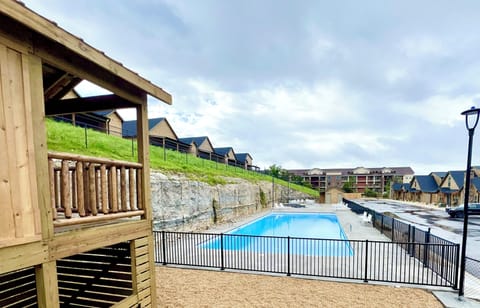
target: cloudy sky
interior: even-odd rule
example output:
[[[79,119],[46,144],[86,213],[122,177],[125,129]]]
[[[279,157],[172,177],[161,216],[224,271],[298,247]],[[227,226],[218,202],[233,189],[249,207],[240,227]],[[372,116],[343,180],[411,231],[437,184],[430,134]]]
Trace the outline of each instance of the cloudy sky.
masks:
[[[149,117],[165,116],[180,137],[208,135],[215,147],[232,146],[236,152],[250,152],[255,164],[262,168],[275,164],[288,168],[311,168],[411,166],[417,174],[466,168],[467,134],[461,111],[480,104],[480,1],[306,1],[254,0],[250,1],[104,0],[100,1],[24,0],[26,5],[161,87],[173,95],[174,103],[170,106],[152,99],[149,105]],[[473,164],[480,164],[480,138],[475,138]],[[83,95],[99,94],[88,85],[82,85],[78,91]],[[124,119],[131,119],[134,114],[123,112]]]

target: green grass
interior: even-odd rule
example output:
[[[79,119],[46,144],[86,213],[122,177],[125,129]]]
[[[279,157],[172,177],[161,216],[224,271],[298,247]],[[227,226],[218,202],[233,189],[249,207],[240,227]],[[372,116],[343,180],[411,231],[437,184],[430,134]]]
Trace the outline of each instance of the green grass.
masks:
[[[137,146],[135,141],[130,140],[119,137],[108,135],[89,129],[85,129],[68,124],[47,119],[48,149],[54,151],[72,153],[98,157],[105,157],[120,160],[137,162],[136,152]],[[152,169],[166,171],[172,173],[180,173],[185,175],[190,179],[205,182],[211,185],[220,184],[226,184],[229,182],[228,178],[241,178],[255,183],[259,181],[271,181],[271,177],[244,169],[230,166],[220,163],[198,158],[192,155],[164,149],[160,147],[150,146],[150,163]],[[314,197],[318,197],[318,192],[303,186],[290,183],[290,188],[307,194]],[[275,183],[284,186],[288,186],[287,182],[279,179],[275,179]],[[87,136],[87,145],[85,142],[85,133]]]

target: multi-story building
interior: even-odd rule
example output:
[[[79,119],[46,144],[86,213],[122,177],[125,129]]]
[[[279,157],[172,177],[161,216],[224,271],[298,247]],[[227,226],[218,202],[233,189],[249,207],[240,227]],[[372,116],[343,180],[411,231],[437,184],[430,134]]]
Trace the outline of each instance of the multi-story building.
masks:
[[[389,183],[409,183],[414,175],[414,172],[411,167],[392,167],[370,168],[358,167],[356,168],[322,169],[317,168],[309,169],[296,169],[288,170],[289,173],[302,177],[304,181],[311,184],[313,188],[317,189],[321,192],[325,192],[329,187],[343,187],[347,182],[354,192],[363,192],[367,189],[377,192],[385,192]]]

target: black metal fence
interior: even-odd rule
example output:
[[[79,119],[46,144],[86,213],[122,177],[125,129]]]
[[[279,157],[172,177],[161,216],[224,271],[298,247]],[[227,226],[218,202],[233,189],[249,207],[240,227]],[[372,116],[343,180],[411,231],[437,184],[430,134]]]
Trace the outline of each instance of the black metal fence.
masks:
[[[166,265],[170,264],[212,268],[279,273],[290,275],[300,275],[398,283],[451,287],[457,288],[459,244],[452,244],[347,240],[319,239],[288,237],[257,236],[205,233],[155,231],[155,262]]]
[[[465,267],[466,265],[466,271],[477,278],[479,278],[480,280],[480,260],[477,260],[472,258],[466,257],[466,262]]]
[[[442,246],[432,245],[429,244],[450,245],[459,245],[452,242],[432,234],[429,227],[426,231],[418,228],[413,225],[405,223],[390,216],[384,215],[350,200],[342,199],[353,212],[359,214],[367,212],[366,213],[372,216],[372,225],[394,242],[403,242],[425,244],[429,245],[417,246],[409,245],[408,249],[411,255],[422,262],[427,267],[436,272],[442,271],[442,255],[446,252],[439,250]],[[456,260],[459,260],[459,255],[455,256]],[[424,249],[421,251],[417,249]]]

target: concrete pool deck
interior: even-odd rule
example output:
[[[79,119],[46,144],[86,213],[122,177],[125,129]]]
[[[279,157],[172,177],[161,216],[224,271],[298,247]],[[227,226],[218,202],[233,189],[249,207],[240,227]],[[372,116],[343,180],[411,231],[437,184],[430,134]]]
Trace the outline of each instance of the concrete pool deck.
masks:
[[[273,211],[282,212],[314,212],[335,213],[345,233],[349,239],[354,240],[390,241],[388,237],[382,234],[369,223],[364,221],[362,216],[352,212],[345,204],[328,204],[306,203],[304,207],[299,207],[279,206],[267,209],[259,213],[217,226],[208,230],[208,232],[225,232],[249,222],[253,219],[261,217]],[[467,273],[465,283],[465,297],[461,299],[458,296],[458,292],[454,290],[447,290],[443,287],[409,286],[415,288],[424,288],[430,290],[442,303],[446,307],[480,307],[480,281]],[[382,284],[381,282],[373,282],[371,283]]]

